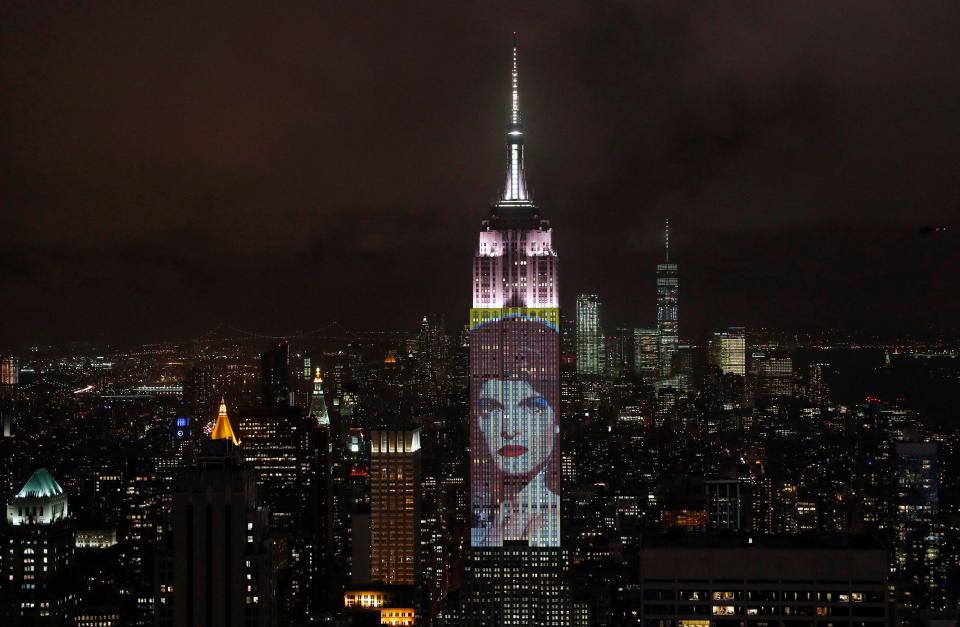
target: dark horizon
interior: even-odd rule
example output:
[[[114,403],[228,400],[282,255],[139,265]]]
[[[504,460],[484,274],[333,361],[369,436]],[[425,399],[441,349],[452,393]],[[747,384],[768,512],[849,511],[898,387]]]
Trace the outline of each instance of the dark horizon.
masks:
[[[613,322],[648,327],[654,323],[654,272],[662,253],[662,220],[671,219],[672,258],[680,265],[680,335],[692,339],[729,324],[786,329],[844,328],[887,336],[957,330],[960,302],[952,269],[960,266],[954,218],[960,205],[954,165],[960,160],[960,80],[945,60],[957,55],[960,6],[863,2],[852,5],[705,7],[690,3],[484,5],[472,9],[416,3],[370,11],[296,3],[274,13],[232,7],[227,21],[218,7],[25,5],[10,8],[0,28],[0,83],[7,94],[0,107],[7,131],[0,139],[5,205],[0,214],[0,289],[6,297],[0,349],[79,340],[130,343],[194,337],[222,322],[261,332],[317,328],[338,320],[358,329],[407,329],[427,312],[444,312],[451,327],[466,321],[471,257],[480,225],[503,177],[510,33],[519,30],[521,95],[528,151],[527,170],[533,198],[551,220],[560,256],[565,310],[578,292],[599,293]]]

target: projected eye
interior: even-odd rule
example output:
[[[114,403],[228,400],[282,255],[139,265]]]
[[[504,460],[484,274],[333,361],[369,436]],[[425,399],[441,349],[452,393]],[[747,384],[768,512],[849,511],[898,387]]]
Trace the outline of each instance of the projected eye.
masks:
[[[496,411],[500,411],[504,408],[501,403],[495,399],[489,398],[481,398],[479,402],[479,409],[481,413],[486,414]]]
[[[541,396],[532,396],[522,400],[519,406],[534,409],[540,411],[544,411],[548,409],[549,405],[545,398]]]

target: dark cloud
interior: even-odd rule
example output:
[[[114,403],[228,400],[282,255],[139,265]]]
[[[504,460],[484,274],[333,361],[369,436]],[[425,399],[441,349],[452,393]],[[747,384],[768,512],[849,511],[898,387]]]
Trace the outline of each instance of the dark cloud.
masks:
[[[864,1],[842,3],[560,2],[452,4],[444,3],[169,3],[23,4],[7,7],[0,29],[0,261],[5,310],[0,346],[76,338],[151,339],[194,336],[220,321],[278,332],[347,319],[361,327],[407,328],[425,311],[446,311],[453,322],[466,316],[471,255],[477,227],[502,180],[509,33],[521,31],[521,76],[532,192],[554,221],[565,299],[582,290],[600,291],[616,321],[643,326],[653,321],[652,276],[664,217],[671,216],[682,283],[682,327],[690,336],[722,323],[815,327],[837,325],[886,331],[955,325],[960,305],[951,272],[960,260],[954,231],[932,237],[919,234],[924,225],[956,221],[960,123],[959,8],[955,3]]]

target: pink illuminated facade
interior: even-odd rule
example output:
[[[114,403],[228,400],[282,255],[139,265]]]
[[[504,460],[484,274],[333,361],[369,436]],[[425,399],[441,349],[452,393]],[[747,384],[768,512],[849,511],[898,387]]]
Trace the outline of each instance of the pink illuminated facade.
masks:
[[[516,46],[513,51],[511,112],[507,135],[507,174],[502,198],[491,208],[489,218],[483,221],[473,265],[472,307],[470,316],[471,444],[471,545],[475,548],[500,547],[506,542],[525,541],[529,546],[557,547],[560,543],[559,403],[559,297],[557,255],[553,248],[551,226],[533,203],[527,189],[524,168],[524,139],[520,116]]]

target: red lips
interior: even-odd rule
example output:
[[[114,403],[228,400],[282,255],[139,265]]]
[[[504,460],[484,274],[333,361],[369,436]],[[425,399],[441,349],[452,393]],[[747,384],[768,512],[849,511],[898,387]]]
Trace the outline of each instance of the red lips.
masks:
[[[506,445],[499,449],[498,454],[503,457],[517,457],[527,453],[529,448],[519,445]]]

